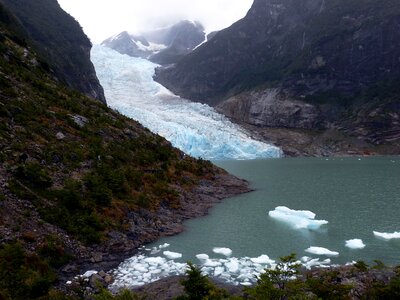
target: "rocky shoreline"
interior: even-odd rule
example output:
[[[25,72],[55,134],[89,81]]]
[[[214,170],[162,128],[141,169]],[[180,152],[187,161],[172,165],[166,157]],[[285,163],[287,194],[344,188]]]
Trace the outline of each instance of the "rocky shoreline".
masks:
[[[63,290],[68,290],[71,286],[65,283],[72,280],[74,289],[80,280],[73,279],[78,275],[83,274],[89,270],[95,270],[104,275],[103,279],[107,276],[109,271],[117,267],[121,262],[137,253],[137,249],[141,246],[155,241],[161,237],[174,235],[184,231],[183,222],[188,219],[206,215],[211,207],[224,199],[240,194],[252,191],[248,184],[245,180],[239,179],[223,171],[209,180],[201,180],[197,186],[190,191],[180,188],[180,209],[172,209],[165,207],[161,207],[156,211],[145,211],[129,212],[127,221],[131,229],[126,233],[114,231],[108,233],[108,240],[100,245],[85,247],[81,246],[79,252],[79,258],[65,266],[60,271],[60,277],[59,288]],[[107,285],[111,280],[108,279],[102,282]],[[90,279],[86,281],[90,284]],[[97,279],[101,279],[97,275]]]

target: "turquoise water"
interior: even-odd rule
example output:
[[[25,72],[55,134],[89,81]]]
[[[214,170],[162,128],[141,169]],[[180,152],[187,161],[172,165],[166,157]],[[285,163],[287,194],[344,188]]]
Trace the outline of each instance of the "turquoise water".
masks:
[[[171,244],[168,250],[183,253],[182,260],[195,260],[195,254],[203,253],[216,256],[212,252],[212,247],[227,247],[232,249],[235,257],[267,255],[274,259],[294,252],[300,257],[305,255],[313,256],[303,250],[311,246],[319,246],[341,253],[338,257],[331,259],[335,263],[344,263],[354,260],[362,259],[370,262],[377,258],[388,264],[400,264],[400,239],[384,240],[374,236],[373,231],[394,233],[400,231],[400,159],[391,157],[379,158],[339,158],[333,159],[311,158],[290,158],[266,160],[238,161],[219,161],[215,163],[241,178],[248,180],[256,191],[225,200],[211,209],[209,215],[201,218],[190,220],[185,223],[186,231],[179,235],[162,239],[151,246],[167,243]],[[318,230],[296,229],[285,223],[278,221],[268,216],[268,212],[278,206],[284,206],[298,210],[310,210],[316,214],[316,218],[329,221]],[[345,246],[345,240],[360,238],[367,246],[363,249],[350,249]]]
[[[185,222],[186,231],[176,236],[164,238],[146,247],[142,252],[121,264],[114,274],[116,288],[141,285],[170,275],[181,274],[185,271],[185,262],[189,260],[201,266],[204,273],[233,284],[250,285],[264,268],[274,268],[274,263],[269,262],[268,258],[275,260],[291,253],[296,253],[298,258],[309,257],[303,260],[318,259],[329,265],[361,260],[371,263],[376,259],[392,265],[400,264],[400,239],[386,240],[375,236],[373,231],[391,233],[400,232],[400,157],[379,157],[377,158],[341,158],[332,159],[310,158],[292,158],[244,161],[218,161],[217,164],[237,176],[248,180],[256,191],[225,200],[212,208],[207,216]],[[308,210],[316,213],[316,219],[329,221],[317,229],[298,229],[284,221],[280,221],[269,216],[269,212],[279,206],[284,206],[297,210]],[[305,252],[310,247],[322,247],[340,254],[332,257]],[[361,239],[366,246],[362,249],[352,249],[345,246],[346,240]],[[215,247],[223,247],[233,250],[227,256],[212,252]]]

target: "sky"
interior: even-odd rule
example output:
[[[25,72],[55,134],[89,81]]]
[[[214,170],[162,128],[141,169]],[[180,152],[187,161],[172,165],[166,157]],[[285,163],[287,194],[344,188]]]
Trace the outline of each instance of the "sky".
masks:
[[[243,18],[253,3],[253,0],[58,0],[61,7],[76,19],[81,25],[83,29],[93,43],[99,43],[109,37],[126,30],[133,33],[138,34],[141,32],[170,25],[180,20],[186,19],[200,21],[206,29],[206,33],[216,30],[220,30],[229,26],[236,21]]]

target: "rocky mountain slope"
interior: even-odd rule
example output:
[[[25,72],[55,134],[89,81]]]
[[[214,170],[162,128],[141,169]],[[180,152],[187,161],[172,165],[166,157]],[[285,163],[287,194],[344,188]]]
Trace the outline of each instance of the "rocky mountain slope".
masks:
[[[25,32],[25,39],[29,39],[33,48],[42,60],[46,62],[47,66],[54,76],[61,82],[91,97],[99,100],[105,102],[104,92],[96,76],[94,68],[90,60],[90,54],[91,44],[89,40],[83,32],[78,22],[72,17],[63,11],[56,0],[37,0],[33,1],[21,0],[1,0],[4,6],[11,11],[18,20]]]
[[[246,17],[219,33],[211,40],[185,57],[175,65],[158,70],[156,80],[183,97],[213,105],[237,122],[242,123],[262,138],[274,141],[291,155],[323,155],[370,152],[385,153],[398,153],[400,141],[400,59],[400,4],[393,0],[378,1],[374,0],[255,0]],[[291,139],[299,134],[304,136],[296,141]]]
[[[133,35],[125,31],[102,42],[103,45],[117,51],[122,54],[126,54],[135,57],[147,58],[153,62],[161,64],[171,64],[176,62],[189,53],[197,46],[205,40],[205,34],[203,26],[199,23],[185,20],[168,27],[152,31],[146,32],[139,36]]]
[[[246,183],[230,176],[207,161],[193,159],[174,148],[164,139],[150,132],[139,124],[107,108],[104,104],[68,87],[55,77],[44,57],[36,52],[37,43],[32,41],[18,18],[0,2],[0,256],[0,299],[34,299],[42,297],[50,293],[47,299],[60,299],[51,287],[65,285],[66,280],[84,271],[83,267],[92,264],[98,264],[103,268],[117,264],[140,245],[162,236],[176,233],[182,230],[182,220],[204,214],[213,203],[227,196],[248,190]],[[55,16],[46,15],[50,20]]]

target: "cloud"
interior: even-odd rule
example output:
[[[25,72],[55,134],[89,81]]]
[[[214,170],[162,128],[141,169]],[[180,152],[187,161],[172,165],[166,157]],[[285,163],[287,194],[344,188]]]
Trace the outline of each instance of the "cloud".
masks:
[[[184,19],[198,20],[203,24],[208,32],[222,29],[231,25],[231,24],[245,15],[252,4],[253,0],[84,0],[59,0],[60,6],[78,20],[86,33],[95,43],[100,42],[110,36],[125,30],[137,33],[151,29],[168,25],[177,21]]]

